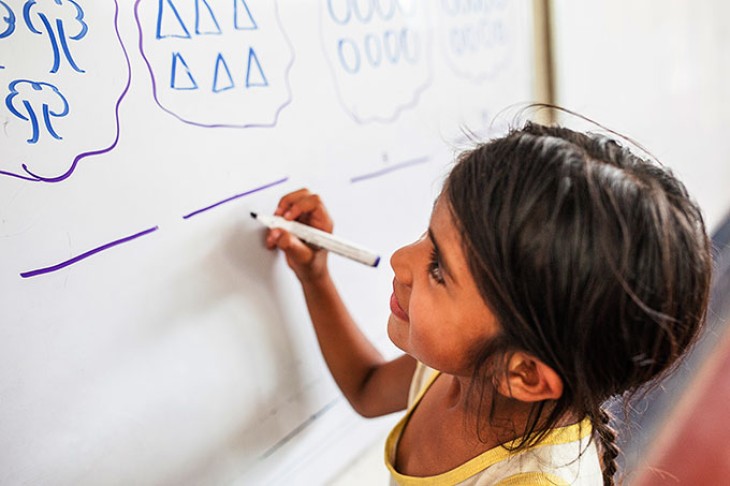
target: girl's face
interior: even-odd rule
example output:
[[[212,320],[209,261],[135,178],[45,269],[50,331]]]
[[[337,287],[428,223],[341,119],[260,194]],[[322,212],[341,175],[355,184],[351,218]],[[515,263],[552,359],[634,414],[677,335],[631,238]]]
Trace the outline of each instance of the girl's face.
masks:
[[[496,335],[498,331],[498,325],[494,316],[482,299],[467,264],[460,237],[447,202],[443,196],[436,201],[427,233],[415,242],[397,251],[390,260],[395,273],[393,284],[394,290],[391,300],[391,313],[388,323],[388,335],[395,345],[428,366],[449,374],[471,376],[470,352],[477,346]]]

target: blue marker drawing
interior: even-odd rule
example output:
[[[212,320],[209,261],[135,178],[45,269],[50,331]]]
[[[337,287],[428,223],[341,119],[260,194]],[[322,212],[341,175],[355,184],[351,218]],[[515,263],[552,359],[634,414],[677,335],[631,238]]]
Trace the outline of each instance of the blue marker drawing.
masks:
[[[482,2],[440,2],[440,13],[443,23],[439,31],[442,47],[446,62],[456,75],[476,83],[481,83],[492,79],[504,72],[506,67],[520,57],[513,52],[520,47],[510,27],[528,21],[529,13],[522,2],[495,1]]]
[[[5,138],[0,145],[0,178],[7,177],[31,183],[59,183],[71,177],[82,161],[111,152],[120,140],[120,107],[131,85],[131,70],[128,56],[118,29],[118,1],[104,2],[105,8],[89,10],[89,2],[79,0],[75,3],[63,0],[0,0],[0,32],[6,32],[7,13],[4,5],[9,5],[16,13],[14,34],[0,40],[0,55],[9,54],[13,62],[0,57],[0,63],[5,65],[0,74],[5,79],[0,88],[0,111],[4,112]],[[73,70],[70,62],[87,70],[83,75]],[[52,64],[58,64],[59,72],[49,74]],[[51,57],[54,44],[58,55],[55,61]]]
[[[289,74],[294,61],[294,49],[281,24],[277,0],[135,0],[135,18],[139,32],[139,48],[152,80],[152,94],[159,107],[182,122],[201,127],[266,128],[276,125],[279,115],[292,101]]]
[[[172,38],[182,38],[189,39],[191,36],[177,9],[171,0],[159,0],[156,35],[157,39]]]
[[[352,14],[349,2],[340,2],[347,6],[347,8],[344,14],[336,13],[333,7],[333,0],[327,0],[327,6],[329,14],[332,20],[336,23],[340,25],[346,25],[350,21]]]
[[[10,94],[6,97],[5,104],[11,113],[22,120],[30,122],[32,130],[32,136],[26,141],[30,144],[36,144],[40,138],[41,128],[39,121],[39,114],[41,114],[45,129],[52,137],[59,140],[63,139],[52,127],[51,117],[65,117],[69,112],[69,105],[66,99],[56,86],[48,83],[20,79],[9,83]],[[38,108],[39,102],[41,106]]]
[[[375,67],[379,66],[382,61],[383,55],[382,48],[379,37],[373,34],[368,34],[365,38],[364,45],[365,43],[365,52],[371,65]]]
[[[431,54],[433,30],[430,26],[427,3],[420,0],[320,0],[321,39],[326,59],[335,82],[335,91],[340,102],[356,123],[391,123],[403,112],[412,108],[418,103],[422,94],[431,84],[433,77],[433,63]],[[485,0],[465,0],[464,4],[481,3]]]
[[[216,61],[213,85],[213,92],[217,93],[231,89],[235,87],[235,83],[234,82],[227,64],[221,53],[219,53],[217,57]],[[221,80],[221,73],[223,77]]]
[[[258,29],[258,25],[254,19],[248,6],[246,0],[234,0],[234,25],[236,30],[254,30]]]
[[[174,52],[172,55],[172,61],[170,85],[171,89],[182,90],[195,90],[199,88],[186,62],[180,53]],[[177,75],[182,71],[182,76]]]
[[[390,8],[388,9],[383,9],[380,1],[375,1],[375,8],[377,9],[379,16],[385,20],[391,20],[394,16],[397,8],[401,2],[393,0],[389,2]]]
[[[15,29],[16,19],[15,15],[13,11],[4,1],[0,0],[0,39],[8,37],[14,33]],[[4,29],[2,26],[3,22],[5,25]],[[2,13],[3,11],[7,12],[3,15]]]
[[[338,43],[338,53],[340,62],[343,68],[349,73],[354,74],[359,72],[361,62],[359,50],[354,42],[350,39],[340,39]],[[349,57],[345,51],[345,47],[348,47]]]
[[[220,35],[222,32],[220,26],[216,17],[207,1],[208,0],[196,0],[195,7],[195,33],[198,35]],[[201,8],[201,3],[202,5],[202,11]]]
[[[394,64],[398,62],[401,56],[401,51],[403,47],[400,42],[400,40],[395,32],[391,30],[385,31],[383,43],[386,56],[390,62]]]
[[[269,85],[257,56],[253,48],[249,48],[246,82],[246,87],[250,87],[255,86],[264,87]]]
[[[364,12],[361,10],[360,6],[361,2],[353,1],[351,3],[351,7],[354,12],[355,16],[360,21],[364,23],[370,22],[373,17],[375,10],[375,3],[380,3],[377,1],[367,1],[366,3],[368,6]]]
[[[88,31],[88,26],[84,20],[84,10],[73,0],[27,0],[23,10],[23,16],[28,29],[35,34],[48,36],[53,52],[54,60],[50,73],[57,73],[60,67],[61,59],[61,51],[72,68],[79,73],[86,72],[79,67],[73,58],[67,39],[77,41],[85,37]],[[46,13],[44,7],[51,6],[46,10],[53,15],[59,11],[53,7],[52,3],[58,6],[71,6],[73,20],[51,16]],[[74,35],[67,35],[67,22],[71,22],[71,29],[77,30]]]

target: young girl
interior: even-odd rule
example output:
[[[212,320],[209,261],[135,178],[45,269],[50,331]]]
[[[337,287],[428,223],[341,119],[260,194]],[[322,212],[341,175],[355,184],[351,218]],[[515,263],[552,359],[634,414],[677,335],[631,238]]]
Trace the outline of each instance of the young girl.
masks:
[[[268,232],[267,247],[280,249],[301,283],[322,353],[339,387],[357,412],[370,418],[408,408],[407,414],[391,433],[386,443],[386,463],[396,484],[529,485],[580,485],[613,484],[618,450],[602,404],[613,395],[631,395],[670,371],[696,338],[707,308],[712,256],[700,211],[669,171],[640,158],[609,138],[528,123],[522,128],[461,154],[435,204],[427,231],[418,240],[391,256],[394,275],[388,336],[406,354],[387,362],[355,325],[328,274],[326,253],[312,248],[280,229]],[[275,214],[328,231],[334,226],[318,196],[302,189],[282,197]]]

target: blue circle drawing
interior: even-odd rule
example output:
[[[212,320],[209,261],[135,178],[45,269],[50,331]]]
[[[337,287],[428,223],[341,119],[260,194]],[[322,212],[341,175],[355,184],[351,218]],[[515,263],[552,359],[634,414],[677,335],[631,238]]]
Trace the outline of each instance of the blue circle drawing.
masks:
[[[348,24],[351,18],[352,14],[349,1],[345,0],[339,3],[345,5],[346,9],[345,13],[343,17],[338,16],[335,12],[333,6],[333,0],[327,0],[327,4],[329,13],[334,22],[341,25],[345,25]]]
[[[381,0],[374,0],[376,10],[378,11],[380,17],[384,20],[388,20],[392,19],[395,13],[397,6],[395,0],[385,0],[385,2],[389,7],[387,10],[383,8]]]
[[[376,35],[372,34],[368,34],[365,38],[364,45],[365,43],[365,52],[367,56],[369,62],[373,67],[377,67],[381,64],[383,56],[383,51],[380,40]]]
[[[375,10],[375,6],[373,0],[366,0],[367,10],[364,14],[362,11],[360,5],[362,3],[357,0],[352,0],[352,9],[354,12],[356,17],[362,22],[367,23],[371,21]]]
[[[399,38],[394,31],[389,30],[384,33],[384,40],[383,42],[386,55],[390,62],[394,64],[398,62],[400,57],[400,51]]]
[[[361,63],[360,54],[356,44],[350,39],[341,39],[338,43],[338,52],[340,63],[346,71],[352,74],[359,72]],[[352,56],[352,63],[349,63],[345,57],[344,47],[349,45]]]
[[[406,28],[403,28],[400,34],[400,42],[402,50],[402,57],[412,64],[414,64],[418,62],[420,47],[419,39],[417,33],[414,32]],[[408,48],[412,46],[412,50]],[[413,42],[409,41],[413,39]]]

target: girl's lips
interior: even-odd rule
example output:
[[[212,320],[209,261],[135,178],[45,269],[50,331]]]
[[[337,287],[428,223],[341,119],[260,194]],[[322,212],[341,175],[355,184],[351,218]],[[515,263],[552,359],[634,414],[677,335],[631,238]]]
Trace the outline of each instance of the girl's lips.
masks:
[[[404,321],[408,322],[409,320],[408,314],[402,309],[394,293],[390,297],[390,308],[393,315],[397,318]]]

